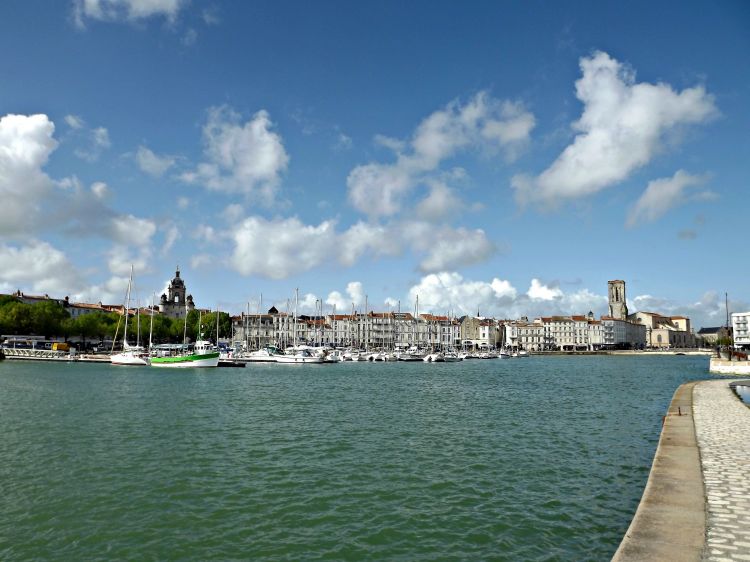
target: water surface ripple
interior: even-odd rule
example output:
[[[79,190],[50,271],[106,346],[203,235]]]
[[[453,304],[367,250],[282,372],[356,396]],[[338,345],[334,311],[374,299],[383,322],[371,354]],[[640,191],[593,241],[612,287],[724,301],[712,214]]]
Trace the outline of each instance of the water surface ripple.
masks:
[[[343,364],[327,366],[250,366],[243,370],[169,372],[98,365],[0,362],[0,492],[0,560],[186,559],[365,560],[505,559],[510,560],[603,560],[611,557],[625,532],[643,490],[666,408],[677,386],[687,380],[708,377],[706,357],[534,357],[518,360],[468,361],[458,364]]]

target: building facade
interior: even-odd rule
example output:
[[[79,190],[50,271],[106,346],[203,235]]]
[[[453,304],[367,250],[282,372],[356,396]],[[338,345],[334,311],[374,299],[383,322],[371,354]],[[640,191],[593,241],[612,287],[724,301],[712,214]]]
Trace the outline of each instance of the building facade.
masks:
[[[159,307],[160,312],[165,316],[171,318],[184,318],[188,312],[195,308],[192,295],[187,294],[185,283],[180,276],[179,268],[177,268],[175,275],[168,286],[167,293],[161,295]]]
[[[750,312],[742,312],[740,313],[732,313],[731,318],[734,341],[734,345],[736,349],[750,349],[750,333],[749,328],[750,316]]]

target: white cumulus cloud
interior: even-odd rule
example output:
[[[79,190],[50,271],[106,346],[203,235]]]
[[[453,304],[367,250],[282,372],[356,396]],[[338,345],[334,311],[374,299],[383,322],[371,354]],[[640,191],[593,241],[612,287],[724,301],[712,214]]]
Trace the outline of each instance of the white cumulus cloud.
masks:
[[[37,240],[32,240],[22,246],[0,245],[0,287],[7,291],[29,287],[34,293],[45,293],[57,296],[80,290],[85,286],[82,278],[74,266],[68,260],[64,253],[45,242]]]
[[[696,197],[704,199],[715,195],[709,191],[696,192],[692,188],[703,185],[707,180],[706,176],[691,175],[683,170],[679,170],[670,178],[663,178],[651,181],[641,196],[630,211],[627,220],[627,225],[631,227],[642,222],[653,222],[665,214],[671,209]]]
[[[183,181],[202,184],[211,190],[243,194],[256,197],[264,204],[269,204],[273,201],[280,178],[287,166],[289,157],[284,148],[280,135],[272,130],[273,125],[267,112],[263,110],[259,111],[248,121],[242,124],[240,115],[227,106],[211,108],[208,113],[208,120],[203,129],[204,153],[206,160],[198,165],[196,169],[182,175]]]
[[[325,302],[329,305],[336,307],[337,313],[342,314],[350,312],[352,307],[358,307],[364,304],[365,297],[364,290],[362,283],[358,281],[353,281],[348,283],[345,291],[346,297],[340,291],[334,291],[330,292]]]
[[[495,278],[490,281],[477,281],[467,280],[457,272],[439,272],[424,276],[419,283],[409,289],[409,299],[414,303],[419,296],[420,312],[444,313],[451,310],[458,316],[465,314],[502,318],[518,318],[522,316],[534,317],[555,315],[586,314],[590,311],[601,314],[606,311],[607,296],[597,295],[585,289],[567,293],[556,287],[548,287],[536,279],[532,279],[529,290],[525,293],[519,293],[509,281]]]
[[[242,275],[254,275],[277,279],[281,279],[316,267],[326,259],[331,259],[334,254],[336,235],[333,221],[325,221],[316,226],[303,224],[299,219],[293,218],[271,221],[258,217],[248,217],[232,233],[234,248],[230,261],[231,266]]]
[[[557,287],[552,286],[547,286],[537,279],[532,279],[530,287],[527,293],[529,298],[539,300],[549,301],[561,298],[563,296],[563,292]]]
[[[347,179],[349,201],[355,208],[371,217],[393,216],[401,210],[405,198],[416,185],[428,178],[430,173],[438,169],[442,162],[463,150],[474,149],[489,153],[504,151],[507,159],[513,159],[518,150],[526,144],[535,122],[533,115],[520,104],[494,99],[485,92],[480,92],[464,104],[455,101],[425,118],[418,126],[408,144],[380,135],[375,137],[376,142],[397,152],[396,162],[391,164],[371,163],[354,167]]]
[[[145,146],[139,146],[135,156],[136,162],[139,168],[144,172],[154,177],[160,177],[176,163],[176,159],[174,156],[166,155],[159,156]]]
[[[576,95],[584,106],[582,116],[572,125],[577,134],[574,140],[545,171],[536,177],[517,175],[511,180],[518,202],[522,204],[536,203],[548,206],[564,201],[593,194],[627,178],[632,172],[649,163],[662,147],[665,137],[682,126],[706,122],[717,113],[713,98],[701,85],[677,92],[668,84],[637,83],[632,70],[603,52],[597,52],[580,60],[582,76],[576,83]]]
[[[186,4],[186,0],[73,0],[73,15],[76,25],[80,28],[84,28],[87,19],[109,22],[127,21],[132,22],[158,16],[165,17],[170,23],[175,21],[181,8]]]
[[[46,115],[41,114],[28,116],[11,114],[0,117],[0,199],[3,203],[0,207],[0,236],[6,236],[28,232],[40,223],[39,218],[41,205],[53,190],[53,182],[42,170],[52,152],[57,148],[58,144],[53,137],[55,126]]]

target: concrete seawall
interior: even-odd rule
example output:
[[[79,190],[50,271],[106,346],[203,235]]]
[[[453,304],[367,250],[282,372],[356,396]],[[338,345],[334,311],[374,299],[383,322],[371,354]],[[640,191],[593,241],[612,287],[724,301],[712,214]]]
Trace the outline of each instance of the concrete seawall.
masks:
[[[736,376],[739,375],[750,376],[750,361],[733,361],[722,359],[712,357],[710,360],[709,371],[715,374]]]
[[[700,455],[696,437],[693,415],[693,389],[697,382],[683,384],[675,392],[667,413],[647,484],[637,511],[612,561],[701,560],[706,537],[705,497]]]

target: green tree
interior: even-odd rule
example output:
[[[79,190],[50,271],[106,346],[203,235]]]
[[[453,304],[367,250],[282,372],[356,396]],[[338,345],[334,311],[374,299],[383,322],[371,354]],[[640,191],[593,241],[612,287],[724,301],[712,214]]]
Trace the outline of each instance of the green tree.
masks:
[[[202,327],[203,339],[207,339],[214,340],[216,337],[216,312],[212,312],[202,316]],[[220,312],[219,315],[219,338],[227,338],[231,337],[231,318],[228,313]]]
[[[85,344],[87,339],[91,339],[97,337],[101,332],[100,318],[98,314],[84,314],[73,320],[71,327],[72,331],[72,335],[80,336],[82,340],[83,344]]]
[[[33,324],[31,306],[17,301],[8,303],[0,309],[0,324],[3,328],[2,333],[16,335],[27,335],[32,333]]]
[[[68,311],[61,305],[58,302],[50,300],[37,303],[31,306],[31,318],[32,330],[34,334],[43,336],[47,338],[54,336],[58,336],[62,334],[62,324],[65,319],[70,317]]]

